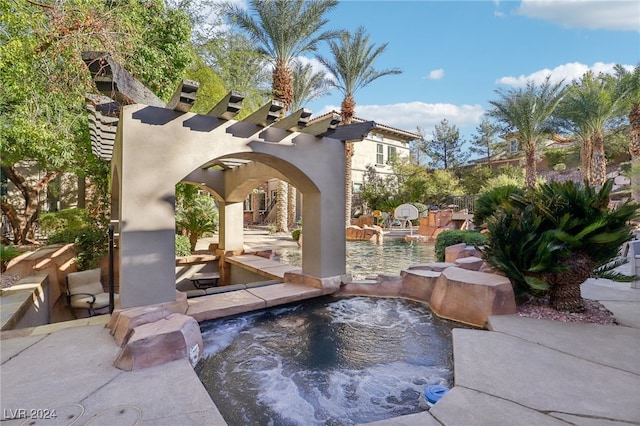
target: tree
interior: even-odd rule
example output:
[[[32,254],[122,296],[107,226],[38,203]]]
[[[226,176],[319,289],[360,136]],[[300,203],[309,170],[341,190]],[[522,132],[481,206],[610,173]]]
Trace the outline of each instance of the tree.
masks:
[[[213,232],[217,230],[218,222],[218,210],[212,197],[208,195],[194,195],[188,202],[178,208],[176,212],[176,224],[184,229],[189,235],[191,251],[194,251],[199,237],[208,232]]]
[[[330,84],[341,92],[344,96],[341,107],[342,124],[350,124],[355,112],[355,101],[354,96],[356,92],[379,78],[387,75],[400,74],[401,70],[396,68],[381,70],[374,69],[374,63],[386,49],[387,42],[375,48],[370,42],[370,37],[365,31],[364,27],[358,27],[353,35],[346,33],[341,34],[337,40],[328,40],[329,47],[331,54],[331,60],[318,55],[318,60],[328,69],[335,79]],[[353,143],[346,141],[345,146],[346,165],[345,170],[346,185],[345,189],[346,195],[345,218],[346,227],[350,225],[351,213],[352,185],[351,175],[352,171]]]
[[[329,82],[324,72],[318,71],[314,71],[312,65],[308,63],[304,64],[299,60],[295,59],[292,63],[293,87],[293,98],[290,110],[295,111],[303,107],[309,102],[326,95]]]
[[[433,139],[427,142],[425,152],[431,159],[430,165],[434,168],[452,169],[455,170],[468,159],[469,153],[463,151],[464,140],[460,140],[459,129],[454,125],[450,125],[447,119],[443,119],[440,124],[436,125],[433,134]]]
[[[374,166],[368,165],[364,175],[364,185],[361,194],[362,198],[366,205],[371,210],[379,210],[388,212],[401,203],[397,201],[396,197],[398,193],[396,175],[389,175],[385,177],[378,174]]]
[[[292,60],[303,53],[316,51],[319,42],[333,38],[339,33],[335,31],[319,31],[328,22],[324,15],[337,5],[337,0],[319,0],[308,2],[301,0],[276,0],[272,1],[250,0],[251,13],[238,6],[232,6],[228,12],[228,16],[234,24],[247,32],[254,42],[258,53],[263,55],[273,64],[272,83],[273,98],[284,103],[284,111],[288,111],[293,100],[293,77],[291,67]],[[277,192],[277,231],[288,232],[287,217],[287,183],[279,180]]]
[[[615,82],[611,76],[601,74],[596,76],[590,71],[583,75],[581,80],[573,82],[566,92],[565,96],[558,106],[557,116],[564,119],[565,126],[581,138],[581,162],[583,179],[597,186],[603,185],[606,179],[605,132],[607,125],[622,114],[623,98],[614,94],[614,86]]]
[[[632,175],[633,198],[640,203],[640,103],[640,63],[631,72],[618,63],[615,68],[615,74],[617,81],[617,94],[623,96],[623,101],[627,111],[630,128],[630,136],[629,151],[634,171]]]
[[[490,101],[492,108],[489,112],[489,116],[496,119],[503,124],[505,133],[516,133],[517,140],[524,151],[525,157],[526,183],[527,187],[533,187],[536,181],[537,171],[536,161],[537,147],[542,141],[543,137],[551,133],[550,118],[556,107],[564,95],[561,82],[552,85],[548,77],[540,87],[530,80],[524,89],[499,90],[495,91],[499,96],[498,100]]]
[[[244,95],[243,110],[254,111],[266,103],[270,96],[270,78],[267,68],[267,58],[256,50],[252,43],[244,34],[232,32],[225,32],[209,40],[198,47],[198,51],[206,64],[214,70],[220,77],[227,92],[232,90],[236,90]]]
[[[193,58],[191,64],[185,71],[185,78],[199,82],[199,84],[196,101],[190,111],[194,113],[205,114],[218,103],[220,99],[224,97],[228,91],[225,86],[221,78],[211,67],[207,66],[201,58],[193,51]]]
[[[472,135],[471,145],[469,149],[472,154],[478,155],[482,158],[486,159],[488,167],[491,168],[491,164],[492,158],[501,145],[495,138],[499,130],[497,126],[495,125],[485,116],[480,124],[476,129],[476,135]]]
[[[239,6],[231,7],[228,14],[232,22],[247,32],[256,44],[257,51],[268,59],[273,64],[272,83],[273,98],[283,102],[285,110],[289,110],[293,97],[293,79],[291,67],[292,60],[303,53],[316,51],[318,43],[335,37],[339,32],[333,31],[319,31],[329,21],[323,16],[337,5],[337,0],[320,0],[309,2],[302,0],[280,0],[270,1],[250,0],[251,14]]]
[[[483,187],[488,181],[494,177],[494,173],[492,169],[486,166],[478,165],[468,169],[465,168],[460,179],[461,179],[461,183],[464,189],[464,194],[472,195],[480,193]]]
[[[583,309],[580,289],[581,284],[592,275],[619,266],[622,262],[615,262],[621,245],[632,238],[629,221],[637,216],[640,205],[627,201],[614,210],[609,209],[609,202],[613,181],[609,180],[598,190],[569,181],[563,183],[553,182],[523,191],[513,187],[500,187],[483,194],[477,202],[479,222],[488,230],[489,241],[483,250],[483,258],[495,268],[509,277],[517,294],[548,291],[552,308],[564,311],[576,312]],[[620,277],[614,274],[608,274],[609,278]]]
[[[425,204],[439,205],[443,205],[449,196],[464,195],[459,179],[449,170],[442,169],[440,170],[434,170],[430,175],[429,183],[425,197]]]
[[[409,143],[410,155],[411,160],[416,164],[423,164],[423,159],[422,154],[426,151],[426,147],[427,141],[426,141],[424,132],[422,128],[418,126],[416,132],[421,137]]]
[[[125,64],[142,80],[148,83],[154,78],[153,85],[161,94],[169,96],[179,75],[189,61],[188,49],[184,49],[188,41],[189,29],[187,19],[178,12],[165,9],[162,1],[156,0],[144,3],[108,3],[114,7],[109,8],[106,3],[96,0],[45,4],[0,0],[0,87],[0,130],[2,165],[2,173],[15,184],[24,199],[24,203],[14,204],[3,198],[2,209],[11,222],[14,232],[14,242],[21,245],[29,240],[39,212],[38,196],[61,171],[75,172],[82,177],[95,175],[93,182],[108,182],[102,174],[108,173],[108,168],[91,156],[84,98],[84,93],[94,91],[88,70],[82,61],[81,51],[87,49],[107,51]],[[30,160],[45,172],[38,182],[32,182],[20,173],[17,163]]]
[[[439,205],[444,203],[449,196],[463,194],[458,178],[449,171],[445,170],[427,171],[424,166],[415,164],[402,156],[391,163],[393,173],[385,176],[380,175],[373,166],[368,166],[365,173],[362,197],[370,209],[375,210],[391,211],[400,204],[407,203],[434,204]]]

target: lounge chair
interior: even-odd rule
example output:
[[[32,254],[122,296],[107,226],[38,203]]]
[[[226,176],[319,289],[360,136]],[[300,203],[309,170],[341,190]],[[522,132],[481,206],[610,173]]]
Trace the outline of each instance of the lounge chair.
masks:
[[[96,315],[98,311],[109,307],[109,293],[104,291],[100,280],[101,272],[100,268],[71,273],[66,276],[67,290],[66,296],[68,305],[72,310],[79,309],[86,309],[91,317]],[[115,293],[115,300],[118,301],[118,295]]]

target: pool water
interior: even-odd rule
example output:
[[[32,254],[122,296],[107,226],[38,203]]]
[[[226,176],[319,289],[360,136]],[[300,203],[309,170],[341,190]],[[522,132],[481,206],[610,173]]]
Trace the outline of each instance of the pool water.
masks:
[[[321,298],[225,319],[213,320],[200,324],[206,353],[196,367],[196,371],[216,405],[229,425],[351,425],[420,412],[419,396],[428,385],[453,386],[451,329],[460,325],[434,316],[425,305],[407,300],[358,297],[337,299],[328,296]]]
[[[351,274],[353,279],[364,279],[368,277],[374,277],[380,274],[399,274],[402,269],[414,264],[431,262],[435,261],[434,244],[424,244],[407,242],[401,239],[385,239],[384,244],[377,244],[367,241],[348,241],[346,247],[346,271]],[[298,248],[276,250],[276,254],[280,257],[280,261],[294,266],[302,266],[302,249]]]

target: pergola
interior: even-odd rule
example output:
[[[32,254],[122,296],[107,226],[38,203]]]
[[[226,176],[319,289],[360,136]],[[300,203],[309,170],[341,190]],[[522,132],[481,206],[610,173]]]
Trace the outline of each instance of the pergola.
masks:
[[[198,83],[184,80],[167,105],[161,101],[106,54],[91,52],[83,56],[102,95],[86,95],[93,151],[96,155],[111,162],[112,221],[119,235],[118,255],[121,308],[175,301],[175,184],[182,181],[197,185],[214,195],[220,204],[219,255],[223,256],[243,249],[243,201],[256,186],[270,178],[278,178],[295,186],[303,196],[303,214],[305,226],[302,274],[319,282],[334,282],[344,276],[346,250],[344,220],[345,190],[345,164],[344,141],[361,141],[376,124],[371,122],[340,126],[341,116],[333,114],[310,121],[311,112],[304,108],[283,117],[283,105],[275,99],[240,121],[234,120],[241,108],[243,96],[235,91],[230,92],[205,115],[188,112],[195,101]]]

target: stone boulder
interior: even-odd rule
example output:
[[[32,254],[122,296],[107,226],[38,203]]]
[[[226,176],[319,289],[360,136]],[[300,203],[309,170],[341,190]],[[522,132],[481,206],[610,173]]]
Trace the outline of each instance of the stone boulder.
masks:
[[[124,347],[129,340],[136,327],[145,324],[157,321],[170,315],[172,312],[163,307],[153,306],[147,306],[131,308],[120,310],[112,315],[112,319],[107,326],[109,328],[117,343],[120,347]]]
[[[479,271],[483,268],[484,262],[482,258],[474,256],[467,257],[456,259],[454,263],[459,267],[463,269],[471,270],[475,271]]]
[[[484,327],[490,315],[514,314],[516,310],[515,299],[512,286],[508,278],[498,275],[468,270],[457,267],[451,267],[442,271],[433,290],[429,304],[432,311],[437,315],[441,317],[461,322],[478,327]]]
[[[426,270],[440,272],[450,267],[455,267],[456,265],[455,263],[445,262],[431,262],[429,263],[417,264],[409,266],[407,270]]]
[[[379,226],[375,226],[370,227],[366,226],[363,228],[356,226],[351,225],[346,228],[346,241],[371,241],[380,244],[383,242],[383,230]]]
[[[150,367],[181,359],[186,359],[195,367],[203,352],[203,343],[198,322],[194,318],[181,314],[173,313],[161,319],[135,327],[131,336],[115,362],[117,368],[128,371],[136,370]]]
[[[403,270],[401,274],[403,281],[401,296],[406,297],[410,299],[422,301],[428,303],[430,299],[437,280],[442,273],[431,270],[409,269],[411,270]]]
[[[468,245],[464,243],[459,243],[445,248],[445,262],[454,262],[458,259],[474,256],[480,258],[481,258],[481,254],[475,247]]]

